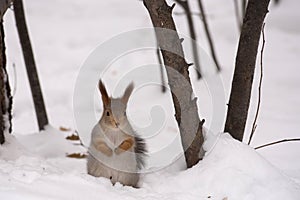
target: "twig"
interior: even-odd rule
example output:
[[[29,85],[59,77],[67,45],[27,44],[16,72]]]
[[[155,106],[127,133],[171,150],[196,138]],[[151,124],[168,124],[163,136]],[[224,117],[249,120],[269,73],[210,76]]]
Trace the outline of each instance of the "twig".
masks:
[[[238,28],[241,32],[242,23],[240,19],[239,11],[238,6],[238,0],[233,0],[234,2],[234,7],[236,19],[237,21]]]
[[[295,138],[291,139],[285,139],[281,140],[266,144],[259,146],[254,148],[255,150],[269,146],[276,144],[283,143],[284,142],[299,141],[300,141],[300,138]]]
[[[75,130],[75,132],[78,136],[79,142],[81,144],[78,144],[85,148],[87,149],[90,147],[85,146],[80,137],[77,130]]]
[[[241,9],[242,7],[242,22],[245,15],[247,4],[247,0],[242,0]]]
[[[212,56],[214,61],[216,65],[217,71],[220,71],[221,70],[220,66],[216,57],[215,51],[212,39],[209,29],[208,24],[207,22],[205,13],[203,3],[202,5],[202,0],[198,0],[200,10],[202,15],[202,19],[206,35],[209,43]]]
[[[203,78],[202,77],[200,70],[200,65],[198,49],[197,45],[195,41],[197,40],[195,31],[194,26],[193,19],[191,14],[191,10],[189,4],[187,0],[175,0],[184,10],[186,14],[186,16],[188,23],[189,30],[190,36],[193,40],[191,41],[192,43],[192,47],[194,62],[197,74],[197,78],[199,79]]]
[[[166,91],[166,87],[165,83],[166,83],[164,75],[163,64],[163,62],[161,58],[161,51],[159,47],[159,45],[157,45],[156,51],[158,59],[161,76],[161,88],[163,93],[167,92]]]
[[[280,3],[280,0],[274,0],[274,4],[277,5]]]
[[[260,69],[260,77],[258,91],[258,99],[257,108],[254,120],[252,126],[252,128],[250,136],[248,143],[249,146],[251,142],[251,141],[257,126],[256,124],[259,112],[261,100],[261,91],[263,76],[263,55],[265,43],[265,36],[264,31],[265,23],[263,23],[262,28],[262,39],[263,41],[261,49]]]
[[[69,154],[66,154],[66,157],[80,159],[86,158],[88,156],[86,154],[82,153],[73,153]]]

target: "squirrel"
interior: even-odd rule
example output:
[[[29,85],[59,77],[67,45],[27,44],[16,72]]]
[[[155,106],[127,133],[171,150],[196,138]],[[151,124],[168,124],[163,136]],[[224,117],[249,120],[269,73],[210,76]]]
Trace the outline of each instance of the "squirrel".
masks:
[[[110,179],[113,185],[117,182],[119,182],[124,185],[131,186],[138,188],[138,184],[140,176],[139,170],[144,166],[144,159],[147,151],[145,141],[136,134],[128,120],[126,112],[127,104],[134,87],[132,82],[126,89],[122,97],[116,98],[109,97],[105,86],[101,80],[99,82],[99,88],[103,103],[103,113],[98,123],[93,127],[89,149],[89,154],[87,158],[87,168],[88,174],[97,177],[104,177]]]

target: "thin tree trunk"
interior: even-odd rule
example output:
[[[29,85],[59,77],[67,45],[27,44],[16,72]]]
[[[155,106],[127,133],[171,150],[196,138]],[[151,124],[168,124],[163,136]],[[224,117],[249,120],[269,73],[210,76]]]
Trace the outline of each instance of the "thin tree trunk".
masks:
[[[159,29],[155,30],[164,61],[168,77],[168,81],[172,94],[172,98],[175,110],[175,117],[180,131],[183,148],[187,165],[187,167],[191,167],[196,164],[199,160],[200,149],[203,143],[202,126],[205,120],[200,121],[197,110],[196,98],[193,98],[193,91],[189,76],[188,67],[189,66],[185,60],[180,38],[177,33],[174,21],[172,17],[172,11],[174,4],[172,7],[168,6],[165,0],[143,0],[144,4],[148,11],[154,27],[163,28],[163,30]],[[173,34],[165,34],[164,30],[174,30]],[[172,50],[172,53],[167,49]]]
[[[202,3],[202,0],[198,0],[199,6],[201,13],[203,23],[205,30],[206,35],[210,46],[211,54],[216,65],[217,71],[220,71],[221,69],[217,59],[213,43],[211,35],[209,29],[208,24],[206,18],[204,7]]]
[[[12,107],[12,97],[10,93],[10,87],[8,77],[6,70],[6,57],[5,50],[4,33],[3,22],[1,18],[0,25],[0,106],[1,104],[0,113],[0,144],[4,144],[5,140],[4,134],[6,131],[10,133],[12,130],[12,126],[11,121],[12,117],[11,113]]]
[[[232,84],[230,98],[228,106],[227,117],[225,127],[225,132],[229,132],[233,137],[241,141],[243,140],[245,126],[246,124],[251,94],[252,85],[255,68],[258,46],[263,22],[268,11],[268,7],[270,0],[249,0],[248,3],[242,29],[237,52],[235,68]]]
[[[0,0],[0,144],[3,144],[5,142],[5,138],[4,134],[6,131],[10,133],[12,130],[12,124],[11,122],[12,116],[11,112],[12,108],[12,97],[10,93],[10,87],[8,77],[6,70],[6,61],[5,46],[3,20],[3,16],[8,8],[9,8],[12,2],[12,0]]]
[[[43,130],[46,125],[48,124],[48,120],[45,107],[41,89],[38,76],[32,49],[28,32],[26,24],[26,20],[25,18],[23,4],[22,0],[15,0],[14,3],[14,11],[16,22],[18,32],[25,62],[29,81],[33,98],[39,130]]]
[[[201,79],[202,75],[200,69],[201,69],[200,65],[198,49],[196,41],[197,41],[196,33],[195,32],[193,20],[192,15],[189,4],[187,0],[174,0],[180,5],[181,5],[185,12],[188,24],[190,36],[194,41],[192,41],[192,49],[194,61],[195,68],[197,69],[197,78],[200,79]]]

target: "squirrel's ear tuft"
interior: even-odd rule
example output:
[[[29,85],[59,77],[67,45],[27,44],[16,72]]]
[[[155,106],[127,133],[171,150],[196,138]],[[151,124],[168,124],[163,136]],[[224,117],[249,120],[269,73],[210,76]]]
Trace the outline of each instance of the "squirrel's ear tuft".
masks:
[[[101,95],[104,107],[108,106],[110,102],[110,99],[107,93],[105,86],[101,80],[99,80],[99,88]]]
[[[122,98],[123,103],[126,104],[127,104],[127,103],[134,88],[134,86],[133,82],[129,85],[128,85],[126,89]]]

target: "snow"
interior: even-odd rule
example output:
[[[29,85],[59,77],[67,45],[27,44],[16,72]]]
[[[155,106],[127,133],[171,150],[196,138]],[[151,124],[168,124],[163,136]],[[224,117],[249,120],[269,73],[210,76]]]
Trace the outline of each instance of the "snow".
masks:
[[[300,18],[298,0],[285,0],[277,7],[271,4],[266,23],[266,43],[264,59],[264,74],[262,100],[257,129],[250,147],[233,139],[226,133],[222,133],[226,111],[226,104],[230,89],[238,37],[238,32],[232,4],[220,0],[206,1],[205,5],[219,60],[222,65],[222,72],[216,76],[210,61],[204,55],[209,51],[199,17],[194,17],[201,50],[203,69],[205,77],[204,81],[196,81],[194,70],[190,70],[195,94],[198,98],[199,112],[201,117],[206,119],[205,126],[209,129],[204,146],[207,152],[203,160],[193,168],[183,171],[184,165],[177,125],[174,119],[170,94],[160,94],[159,84],[138,85],[145,82],[159,83],[159,68],[153,66],[150,71],[136,70],[140,66],[154,65],[158,62],[154,51],[148,50],[132,52],[115,60],[104,78],[108,91],[116,96],[121,95],[113,90],[117,85],[120,78],[127,74],[136,84],[136,89],[129,103],[128,113],[130,120],[139,132],[145,133],[150,152],[140,190],[118,184],[113,187],[107,179],[87,176],[85,159],[73,159],[65,156],[71,153],[83,153],[87,150],[65,139],[67,135],[73,134],[77,125],[73,113],[73,93],[78,73],[83,64],[95,48],[112,37],[130,31],[151,26],[148,14],[141,1],[94,1],[85,2],[78,0],[51,1],[25,0],[26,15],[47,110],[51,124],[45,131],[37,133],[37,126],[28,83],[12,11],[8,11],[5,17],[5,26],[8,70],[12,86],[16,88],[13,110],[13,135],[6,135],[7,142],[0,149],[0,199],[163,199],[300,199],[300,175],[299,144],[295,142],[276,145],[254,151],[252,147],[285,138],[299,137],[300,119],[299,73],[298,58],[300,51],[300,27],[296,20]],[[246,127],[246,142],[249,135],[256,108],[259,70],[256,70],[248,123]],[[183,35],[187,35],[188,31],[185,19],[182,15],[175,15],[177,28]],[[156,133],[146,132],[159,116],[163,121]],[[102,110],[99,95],[95,89],[95,110],[97,118]],[[188,61],[192,61],[188,43],[185,39],[184,46]],[[79,134],[85,142],[89,139],[89,131]],[[137,45],[142,43],[143,35],[132,42]],[[70,131],[59,131],[60,126],[70,127]],[[197,1],[191,1],[193,9],[198,10]],[[180,6],[175,6],[175,12],[182,12]],[[13,63],[15,63],[16,77],[14,74]]]
[[[207,133],[204,147],[207,152],[204,158],[199,164],[188,170],[177,172],[167,169],[152,173],[144,174],[142,182],[142,188],[136,189],[118,184],[112,186],[108,179],[102,178],[96,178],[86,174],[85,164],[85,160],[65,158],[60,150],[68,146],[69,151],[74,150],[67,140],[58,140],[57,135],[63,135],[63,132],[54,132],[54,128],[48,127],[46,131],[28,136],[28,139],[35,137],[45,138],[49,144],[56,144],[54,149],[52,145],[47,147],[33,146],[34,149],[41,149],[33,154],[26,148],[22,147],[12,135],[8,137],[10,142],[0,148],[4,153],[0,155],[0,175],[1,185],[0,189],[1,199],[100,199],[136,199],[227,199],[281,199],[298,199],[300,192],[300,186],[267,161],[253,149],[247,145],[234,140],[228,133],[216,134]],[[16,147],[20,148],[23,154],[11,159],[5,157],[6,149],[11,150]],[[58,154],[53,158],[53,152]],[[77,150],[83,150],[80,146]]]

